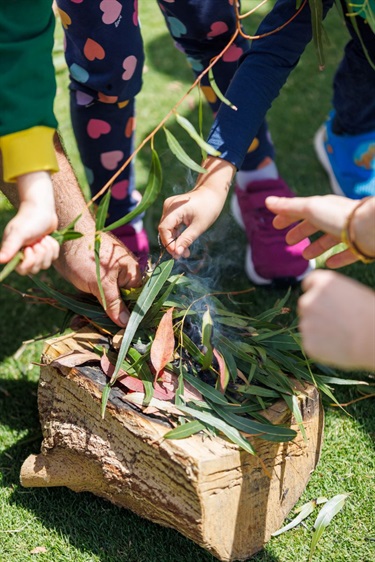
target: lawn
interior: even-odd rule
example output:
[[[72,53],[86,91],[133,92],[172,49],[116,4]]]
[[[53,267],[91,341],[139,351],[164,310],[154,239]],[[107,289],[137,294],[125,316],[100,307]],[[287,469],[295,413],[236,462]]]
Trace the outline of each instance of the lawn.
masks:
[[[24,562],[39,559],[51,562],[207,562],[215,560],[212,556],[174,531],[157,526],[88,493],[76,494],[64,488],[24,489],[19,484],[19,469],[26,456],[40,451],[41,436],[37,405],[38,362],[45,337],[60,331],[65,314],[45,304],[36,304],[27,296],[32,280],[12,274],[0,289],[1,324],[0,329],[0,562]],[[313,558],[314,562],[369,562],[375,559],[375,458],[374,447],[375,425],[375,399],[367,399],[348,406],[345,412],[326,403],[325,436],[321,459],[298,505],[320,496],[332,497],[342,493],[350,493],[344,509],[336,516],[323,535]],[[312,137],[330,110],[332,77],[348,35],[336,13],[333,9],[327,20],[329,44],[326,48],[327,63],[325,72],[319,72],[314,49],[310,46],[270,112],[269,123],[277,149],[277,161],[281,174],[299,195],[329,194],[328,180],[314,156]],[[137,144],[147,135],[181,97],[193,80],[183,55],[174,48],[154,1],[139,2],[146,55],[143,89],[137,99],[138,117]],[[226,212],[208,234],[213,244],[211,288],[242,289],[250,285],[242,270],[246,240]],[[260,553],[252,558],[252,562],[302,562],[307,561],[314,515],[301,526],[270,541]],[[63,63],[61,29],[56,32],[55,60],[58,83],[56,111],[67,150],[83,188],[87,190],[71,130],[68,111],[67,72]],[[154,141],[164,169],[163,198],[191,187],[195,178],[168,152],[163,133],[159,133]],[[260,288],[253,291],[248,307],[252,314],[270,307],[285,292]],[[345,273],[375,288],[375,267],[358,264],[345,268]],[[137,185],[140,190],[145,186],[150,162],[150,150],[147,146],[136,158]],[[155,232],[162,204],[161,198],[146,218],[154,255],[158,255]],[[197,94],[193,92],[181,108],[181,113],[197,123]],[[169,126],[195,160],[200,160],[198,151],[172,121]],[[6,199],[0,199],[0,230],[8,222],[13,212]],[[355,388],[335,392],[341,402],[348,402],[360,396]],[[290,297],[291,319],[295,317],[295,307],[300,289],[294,288]],[[42,277],[58,285],[65,285],[51,270]],[[209,109],[205,107],[205,126],[208,130],[211,119]],[[345,373],[352,378],[364,377],[364,373]],[[251,27],[255,27],[260,17],[255,15]],[[32,554],[38,546],[43,552]]]

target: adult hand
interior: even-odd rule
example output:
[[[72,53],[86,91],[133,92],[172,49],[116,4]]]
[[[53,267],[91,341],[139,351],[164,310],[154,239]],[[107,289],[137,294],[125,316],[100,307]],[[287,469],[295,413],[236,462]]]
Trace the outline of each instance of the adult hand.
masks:
[[[213,224],[220,214],[225,203],[235,168],[229,163],[221,159],[210,157],[203,163],[203,167],[207,170],[207,174],[201,174],[198,178],[196,186],[193,190],[185,194],[169,197],[164,203],[162,217],[158,228],[161,241],[163,245],[174,258],[189,257],[190,253],[189,248],[194,241]]]
[[[100,275],[104,294],[106,301],[106,314],[117,324],[123,327],[127,324],[129,317],[129,312],[122,299],[119,288],[129,288],[139,286],[141,282],[141,275],[138,263],[132,253],[116,238],[112,234],[102,233],[101,237],[100,258]],[[54,266],[64,278],[69,281],[79,290],[93,294],[103,304],[101,298],[97,281],[93,245],[94,247],[94,231],[78,225],[77,230],[85,233],[84,237],[63,244],[59,257]]]
[[[299,197],[291,198],[282,198],[271,196],[266,199],[266,207],[276,215],[273,222],[274,228],[283,229],[298,221],[301,221],[287,233],[286,240],[288,244],[293,245],[318,232],[324,232],[320,237],[304,249],[303,256],[308,260],[315,258],[337,245],[341,240],[341,233],[352,210],[358,205],[358,201],[334,195]],[[358,260],[350,250],[345,250],[328,258],[326,264],[332,268],[336,268],[353,263]]]
[[[303,346],[307,354],[314,360],[346,369],[356,369],[375,370],[375,292],[360,283],[335,272],[324,270],[316,270],[308,275],[302,282],[302,288],[305,292],[299,299],[298,303],[299,325]]]

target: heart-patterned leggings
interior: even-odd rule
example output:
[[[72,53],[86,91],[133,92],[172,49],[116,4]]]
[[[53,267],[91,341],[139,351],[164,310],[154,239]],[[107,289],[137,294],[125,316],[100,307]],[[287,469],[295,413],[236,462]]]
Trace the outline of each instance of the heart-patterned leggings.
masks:
[[[72,123],[80,154],[91,190],[94,195],[111,177],[132,152],[135,126],[135,97],[142,87],[142,73],[144,61],[143,43],[138,17],[137,0],[56,0],[65,34],[65,54],[70,75],[71,111]],[[197,76],[225,46],[235,30],[234,0],[159,0],[158,4],[177,48],[184,52],[193,71]],[[113,183],[108,223],[113,222],[134,208],[136,200],[132,195],[134,188],[134,169],[130,164]],[[215,67],[215,80],[221,91],[225,92],[236,69],[241,56],[249,47],[247,40],[239,36]],[[267,127],[264,122],[245,159],[242,169],[254,169],[267,156],[273,157],[274,153]],[[214,113],[218,110],[220,102],[205,76],[202,82],[202,89]],[[154,52],[151,56],[159,57],[159,63],[163,67],[163,53]],[[169,68],[173,70],[173,62],[169,61]]]

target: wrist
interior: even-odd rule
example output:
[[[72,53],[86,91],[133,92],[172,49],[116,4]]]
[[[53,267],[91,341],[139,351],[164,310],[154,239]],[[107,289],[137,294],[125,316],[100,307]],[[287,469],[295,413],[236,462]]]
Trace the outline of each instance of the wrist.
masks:
[[[374,258],[375,260],[375,197],[369,197],[355,212],[352,221],[352,230],[354,239],[360,251],[364,254]]]
[[[18,176],[17,181],[17,187],[19,202],[20,204],[25,203],[32,203],[40,206],[42,204],[43,208],[50,208],[54,210],[54,197],[51,179],[49,172],[43,171],[38,171]]]
[[[223,191],[226,196],[229,191],[232,181],[236,172],[236,168],[229,162],[220,158],[209,156],[204,161],[201,166],[208,171],[204,174],[200,174],[197,179],[196,188],[199,188],[203,186],[206,188],[211,188],[217,191]]]
[[[363,199],[353,208],[347,219],[341,234],[341,239],[348,247],[351,252],[361,261],[365,263],[370,263],[375,260],[375,240],[374,231],[375,209],[375,197],[371,196]]]

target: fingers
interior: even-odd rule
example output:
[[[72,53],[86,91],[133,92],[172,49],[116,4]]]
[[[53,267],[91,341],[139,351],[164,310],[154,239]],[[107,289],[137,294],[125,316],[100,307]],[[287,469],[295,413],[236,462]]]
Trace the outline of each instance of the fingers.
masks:
[[[18,251],[25,245],[27,238],[26,234],[22,228],[18,228],[18,223],[19,221],[14,218],[8,224],[5,229],[4,233],[1,247],[0,252],[0,263],[6,263],[11,260]]]
[[[16,270],[20,275],[35,274],[42,270],[47,270],[58,257],[60,248],[58,242],[50,236],[46,236],[38,242],[31,246],[27,246],[24,250],[24,258]]]
[[[304,250],[303,255],[306,259],[313,259],[321,255],[327,251],[337,246],[337,239],[329,234],[324,234],[314,241]]]
[[[102,259],[102,267],[104,267],[104,273],[102,276],[102,286],[106,303],[106,312],[112,321],[121,327],[125,327],[127,325],[130,315],[129,311],[124,303],[120,292],[120,288],[130,288],[140,286],[142,279],[141,272],[138,263],[133,254],[114,238],[108,236],[104,239],[106,244],[103,248]],[[103,306],[97,283],[95,283],[94,293]],[[110,249],[106,242],[111,242],[112,245],[111,254],[105,253]]]
[[[186,205],[190,200],[190,198],[171,197],[164,202],[163,213],[158,229],[161,242],[166,250],[175,258],[184,257],[189,257],[190,253],[188,249],[191,244],[197,239],[201,232],[198,232],[197,229],[190,225],[191,221],[190,212]],[[181,231],[184,226],[188,226],[185,230]]]
[[[326,261],[326,266],[332,269],[340,268],[354,263],[358,261],[357,257],[348,249],[345,250],[334,255],[329,257]]]
[[[125,327],[129,321],[130,313],[123,301],[118,287],[117,285],[113,285],[111,289],[107,286],[105,291],[106,303],[106,312],[110,319],[116,324],[121,327]]]
[[[270,196],[266,198],[265,203],[267,208],[276,215],[280,215],[279,220],[281,222],[285,221],[285,226],[279,226],[276,228],[283,228],[305,217],[306,199],[298,197],[284,197]]]

